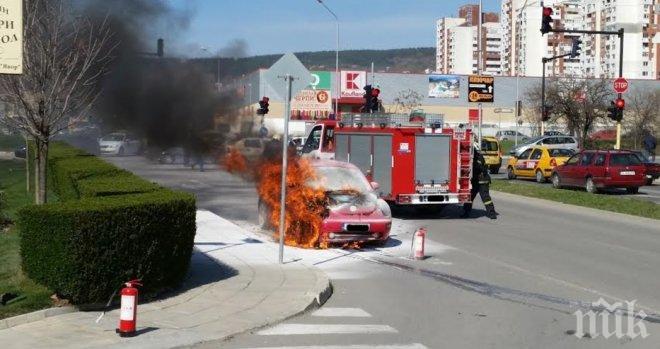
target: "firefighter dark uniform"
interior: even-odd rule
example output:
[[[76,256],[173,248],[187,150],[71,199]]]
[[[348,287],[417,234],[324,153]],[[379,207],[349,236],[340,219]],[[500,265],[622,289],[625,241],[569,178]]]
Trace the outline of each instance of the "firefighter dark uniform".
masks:
[[[495,210],[494,205],[489,193],[489,186],[491,179],[484,159],[482,155],[479,151],[475,150],[474,152],[472,172],[472,178],[471,201],[473,202],[477,195],[477,192],[479,194],[487,212],[487,217],[493,219],[497,219],[497,213]],[[472,203],[464,203],[464,212],[462,216],[463,218],[469,217],[472,209]]]

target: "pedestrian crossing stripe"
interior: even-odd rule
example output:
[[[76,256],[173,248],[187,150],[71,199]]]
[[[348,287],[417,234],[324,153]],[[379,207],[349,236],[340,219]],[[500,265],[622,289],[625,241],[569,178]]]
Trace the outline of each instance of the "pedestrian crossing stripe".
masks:
[[[428,349],[427,347],[421,344],[417,343],[412,344],[390,345],[352,345],[346,346],[344,345],[340,346],[336,345],[318,346],[296,346],[276,347],[244,348],[245,349]]]
[[[387,325],[357,324],[279,324],[274,327],[262,330],[256,334],[265,336],[272,335],[305,335],[342,334],[362,334],[385,333],[398,333],[398,331],[392,327]]]
[[[371,317],[371,315],[365,311],[359,308],[334,307],[324,307],[312,313],[311,315],[317,317]]]

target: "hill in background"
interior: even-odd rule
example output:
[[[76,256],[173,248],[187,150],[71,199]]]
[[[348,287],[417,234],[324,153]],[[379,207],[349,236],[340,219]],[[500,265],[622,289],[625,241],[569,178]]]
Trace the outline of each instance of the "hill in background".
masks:
[[[435,70],[435,48],[431,47],[412,48],[381,50],[355,50],[339,51],[340,70],[370,70],[372,61],[376,72],[407,73],[423,73],[427,69]],[[219,62],[217,58],[201,58],[193,59],[194,64],[216,77],[219,63],[220,80],[222,81],[248,74],[260,68],[268,68],[283,55],[278,55],[267,55],[239,58],[220,58]],[[309,70],[324,70],[333,71],[335,67],[335,51],[320,51],[294,53]]]

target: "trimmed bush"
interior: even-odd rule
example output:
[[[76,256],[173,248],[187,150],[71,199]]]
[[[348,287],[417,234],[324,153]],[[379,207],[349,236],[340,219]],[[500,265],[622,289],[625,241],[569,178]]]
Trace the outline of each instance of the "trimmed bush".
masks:
[[[21,233],[21,252],[24,271],[33,279],[43,284],[76,304],[104,304],[112,292],[124,282],[133,278],[143,279],[145,292],[152,293],[177,286],[185,276],[190,262],[195,232],[195,200],[192,195],[163,188],[70,147],[58,144],[54,148],[50,174],[61,202],[22,208],[18,214],[18,223]]]

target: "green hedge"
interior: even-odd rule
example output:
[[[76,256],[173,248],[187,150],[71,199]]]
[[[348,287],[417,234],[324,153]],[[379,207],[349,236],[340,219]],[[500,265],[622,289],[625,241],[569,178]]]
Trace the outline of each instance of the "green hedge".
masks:
[[[192,195],[163,188],[117,168],[99,159],[61,144],[53,144],[51,154],[50,175],[61,202],[24,208],[18,212],[18,223],[21,233],[21,252],[24,271],[33,279],[49,287],[76,304],[104,303],[110,295],[121,283],[133,278],[141,278],[145,284],[143,291],[151,293],[177,286],[184,278],[190,263],[195,232],[195,200]]]

